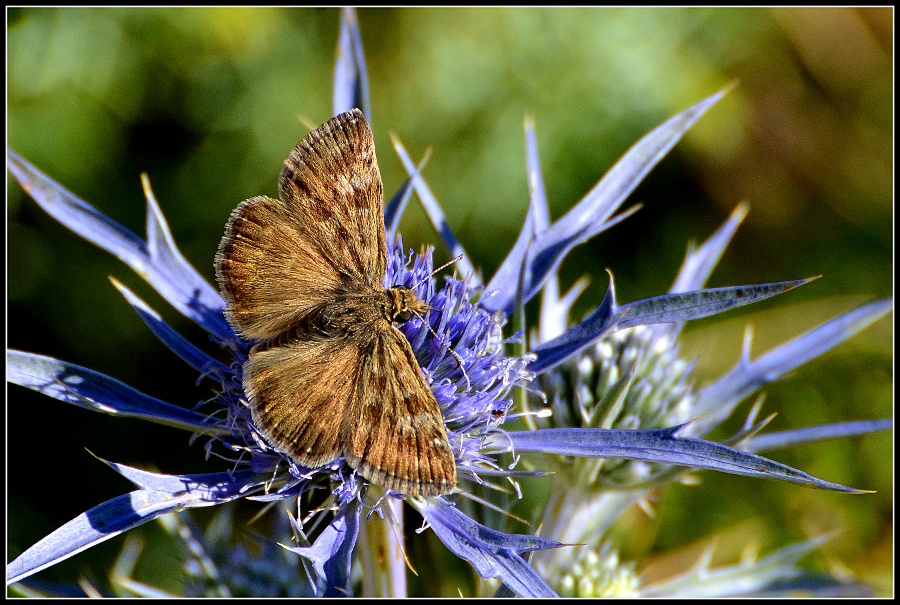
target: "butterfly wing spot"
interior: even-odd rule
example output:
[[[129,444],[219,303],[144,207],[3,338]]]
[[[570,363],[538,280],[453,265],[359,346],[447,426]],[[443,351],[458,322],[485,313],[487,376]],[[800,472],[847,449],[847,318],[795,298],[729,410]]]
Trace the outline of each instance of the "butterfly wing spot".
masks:
[[[415,418],[411,415],[406,415],[397,419],[398,429],[403,437],[410,437],[416,434],[416,427]]]

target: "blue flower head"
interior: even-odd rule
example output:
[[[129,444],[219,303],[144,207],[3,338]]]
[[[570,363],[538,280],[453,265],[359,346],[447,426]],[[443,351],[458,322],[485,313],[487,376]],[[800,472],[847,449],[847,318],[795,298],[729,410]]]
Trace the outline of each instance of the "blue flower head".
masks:
[[[678,357],[678,335],[684,322],[783,293],[810,280],[708,289],[702,287],[746,211],[742,206],[704,245],[690,252],[669,294],[620,305],[611,275],[605,299],[579,322],[568,319],[577,290],[561,296],[556,271],[570,250],[627,217],[633,210],[618,211],[629,194],[683,134],[726,93],[726,89],[677,114],[641,139],[574,208],[555,222],[550,221],[532,121],[525,125],[531,203],[522,232],[495,274],[484,282],[445,220],[439,204],[398,139],[394,146],[410,177],[384,208],[389,260],[383,284],[411,287],[432,309],[400,326],[439,405],[457,465],[458,489],[449,495],[428,498],[376,493],[340,459],[319,468],[304,468],[273,448],[253,424],[241,375],[251,344],[236,335],[225,319],[222,296],[180,255],[146,178],[147,234],[139,237],[72,194],[11,150],[7,162],[14,177],[44,210],[73,231],[118,257],[146,279],[174,308],[203,328],[231,357],[225,363],[171,329],[156,312],[118,281],[112,282],[157,337],[216,387],[215,398],[193,411],[153,398],[96,371],[34,353],[7,351],[8,380],[86,409],[148,420],[182,429],[205,439],[206,451],[229,457],[229,468],[204,474],[168,475],[107,462],[137,489],[92,508],[50,534],[8,565],[7,582],[16,583],[81,551],[153,519],[162,519],[183,545],[187,558],[186,592],[193,595],[258,596],[267,586],[289,596],[352,594],[357,582],[350,564],[357,555],[371,576],[366,551],[388,553],[386,567],[403,572],[402,546],[396,532],[387,532],[377,544],[369,524],[377,514],[402,529],[400,501],[412,504],[447,549],[470,564],[481,577],[503,583],[497,593],[524,596],[670,594],[716,594],[698,578],[681,578],[665,586],[644,587],[603,534],[613,520],[650,489],[684,476],[688,469],[708,469],[850,493],[860,491],[823,480],[755,453],[787,444],[888,428],[890,421],[868,421],[764,435],[752,412],[741,432],[722,443],[705,440],[751,392],[850,336],[890,310],[891,300],[876,301],[835,319],[752,361],[748,350],[737,366],[714,383],[695,389],[690,375],[691,365]],[[534,452],[550,458],[555,484],[542,519],[542,533],[507,533],[473,519],[480,507],[497,509],[480,488],[500,488],[520,476],[543,474],[517,462]],[[297,503],[297,514],[277,516],[272,538],[253,551],[229,545],[230,531],[202,531],[172,512],[242,500]],[[334,114],[358,107],[369,116],[368,86],[356,13],[343,10],[335,76]],[[431,247],[416,255],[404,247],[396,225],[414,190],[451,256],[461,259],[449,270],[435,274]],[[819,543],[813,540],[775,554],[764,566],[723,570],[750,581],[748,595],[797,577],[795,561]],[[536,328],[509,335],[508,325],[521,323],[523,305],[540,296],[541,320]],[[518,410],[520,386],[536,393],[543,390]],[[131,582],[132,593],[153,593]],[[216,521],[230,528],[225,512]]]

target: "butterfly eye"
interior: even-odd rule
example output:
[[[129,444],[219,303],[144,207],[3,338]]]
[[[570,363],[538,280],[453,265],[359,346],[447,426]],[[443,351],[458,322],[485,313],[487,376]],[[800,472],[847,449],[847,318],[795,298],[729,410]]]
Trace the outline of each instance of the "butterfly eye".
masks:
[[[412,314],[409,310],[404,310],[398,313],[396,317],[396,321],[401,322],[406,322],[411,318]]]

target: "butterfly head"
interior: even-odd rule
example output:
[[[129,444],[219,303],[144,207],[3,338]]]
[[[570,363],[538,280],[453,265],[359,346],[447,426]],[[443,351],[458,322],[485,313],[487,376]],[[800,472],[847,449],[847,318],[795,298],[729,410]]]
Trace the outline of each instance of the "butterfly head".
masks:
[[[391,318],[394,322],[399,323],[405,322],[415,315],[421,318],[429,311],[435,309],[417,297],[413,290],[401,285],[396,285],[387,290],[390,302],[390,312]]]

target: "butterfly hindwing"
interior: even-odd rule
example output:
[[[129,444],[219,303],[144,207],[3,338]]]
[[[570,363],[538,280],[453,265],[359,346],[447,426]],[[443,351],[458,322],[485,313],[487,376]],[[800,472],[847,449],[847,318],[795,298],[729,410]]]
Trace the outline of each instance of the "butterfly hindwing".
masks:
[[[294,340],[286,344],[266,349],[260,345],[253,349],[245,366],[243,380],[254,422],[271,444],[304,466],[314,469],[336,459],[341,455],[341,430],[348,403],[354,395],[360,360],[359,348],[354,344],[338,340]]]
[[[234,211],[229,221],[216,258],[217,279],[226,304],[226,314],[233,327],[244,336],[256,339],[271,338],[304,318],[309,312],[333,299],[343,288],[342,277],[334,266],[327,263],[306,230],[299,229],[281,201],[262,196],[243,201]]]

